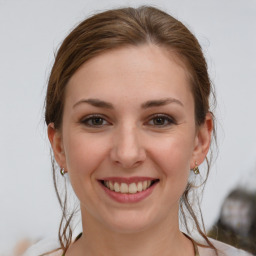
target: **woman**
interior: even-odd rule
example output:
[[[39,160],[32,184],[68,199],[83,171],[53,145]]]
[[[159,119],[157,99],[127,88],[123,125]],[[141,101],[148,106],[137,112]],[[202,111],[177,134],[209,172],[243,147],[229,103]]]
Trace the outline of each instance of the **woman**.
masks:
[[[74,242],[72,236],[71,221],[73,213],[66,213],[67,197],[61,200],[58,190],[55,175],[60,175],[53,161],[53,167],[56,189],[63,211],[59,237],[60,248],[49,255],[123,255],[187,255],[248,255],[245,253],[207,238],[197,217],[198,213],[192,209],[189,194],[194,185],[189,180],[189,175],[199,176],[199,165],[205,160],[210,146],[214,124],[213,116],[209,108],[209,99],[211,92],[211,86],[207,71],[207,66],[198,41],[184,25],[164,12],[151,7],[142,7],[137,9],[129,8],[108,11],[95,15],[79,24],[66,38],[58,51],[49,80],[46,101],[45,119],[48,126],[48,135],[57,164],[64,179],[67,175],[80,204],[83,231]],[[185,227],[188,234],[187,219],[191,217],[202,239],[198,243],[179,229],[179,211],[181,215],[181,222]],[[50,248],[45,248],[44,252],[49,252]]]

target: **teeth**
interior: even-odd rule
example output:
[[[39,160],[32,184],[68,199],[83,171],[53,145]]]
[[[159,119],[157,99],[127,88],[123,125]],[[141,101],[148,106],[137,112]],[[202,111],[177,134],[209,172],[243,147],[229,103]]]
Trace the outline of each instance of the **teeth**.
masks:
[[[118,183],[116,181],[114,184],[114,191],[116,192],[120,192],[120,187]]]
[[[121,183],[120,190],[121,193],[128,193],[130,185],[128,188],[128,184],[124,183]]]
[[[109,182],[109,186],[110,190],[114,191],[112,190],[114,190],[114,186],[112,182],[110,180]]]
[[[143,187],[142,182],[138,182],[137,187],[137,191],[140,192],[142,191]]]
[[[148,182],[147,181],[143,181],[142,185],[142,189],[145,190],[147,188]]]
[[[109,188],[109,181],[104,181],[104,185]]]
[[[137,193],[137,187],[135,183],[131,183],[130,185],[129,183],[129,193],[133,194],[136,193]]]
[[[134,194],[138,192],[140,192],[149,188],[152,183],[153,182],[148,180],[146,181],[136,183],[138,184],[134,183],[128,184],[127,183],[123,183],[119,184],[118,182],[104,181],[104,185],[111,190],[116,192],[123,193],[127,193]]]

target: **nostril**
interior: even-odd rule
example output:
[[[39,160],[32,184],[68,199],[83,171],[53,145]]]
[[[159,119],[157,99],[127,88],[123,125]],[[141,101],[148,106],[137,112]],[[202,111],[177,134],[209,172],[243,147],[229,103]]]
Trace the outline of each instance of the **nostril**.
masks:
[[[142,161],[123,161],[125,160],[121,161],[115,160],[114,163],[115,164],[120,166],[125,169],[128,169],[135,168],[144,162]]]

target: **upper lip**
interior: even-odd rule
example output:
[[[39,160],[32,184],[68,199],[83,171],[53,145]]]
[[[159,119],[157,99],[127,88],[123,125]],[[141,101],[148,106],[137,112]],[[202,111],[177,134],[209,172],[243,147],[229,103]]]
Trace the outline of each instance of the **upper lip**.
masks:
[[[140,176],[136,177],[106,177],[98,180],[101,181],[109,181],[113,182],[124,183],[128,184],[140,182],[146,181],[150,180],[148,181],[158,180],[157,178],[149,177],[143,177]]]

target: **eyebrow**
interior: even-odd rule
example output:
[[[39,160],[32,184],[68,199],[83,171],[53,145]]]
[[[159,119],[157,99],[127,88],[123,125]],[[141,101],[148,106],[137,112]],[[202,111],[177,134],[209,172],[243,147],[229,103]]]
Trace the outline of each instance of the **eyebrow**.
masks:
[[[183,107],[184,107],[183,103],[177,99],[173,98],[163,98],[165,99],[151,100],[147,101],[141,105],[141,108],[146,109],[146,108],[162,106],[172,103],[175,103]]]
[[[181,106],[184,106],[182,102],[177,99],[173,98],[166,98],[162,99],[152,100],[147,101],[141,105],[142,110],[143,109],[147,109],[147,108],[163,106],[168,104],[175,103]],[[73,108],[83,103],[86,103],[96,107],[101,108],[114,109],[114,107],[111,103],[107,102],[97,99],[82,99],[73,105]]]
[[[110,103],[97,99],[83,99],[79,101],[73,105],[73,109],[74,108],[79,105],[83,103],[87,103],[93,106],[101,108],[114,109],[113,105]]]

